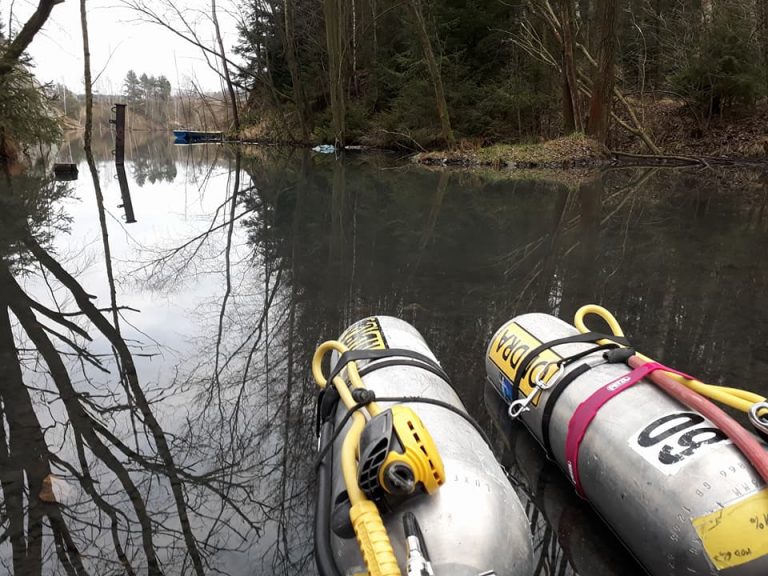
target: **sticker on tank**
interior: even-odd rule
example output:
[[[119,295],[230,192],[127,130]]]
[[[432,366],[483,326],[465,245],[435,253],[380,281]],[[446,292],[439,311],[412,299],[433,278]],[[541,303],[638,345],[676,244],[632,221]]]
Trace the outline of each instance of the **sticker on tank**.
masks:
[[[377,317],[370,317],[361,320],[353,324],[341,335],[339,339],[341,343],[351,350],[382,350],[388,348],[387,342]]]
[[[704,548],[713,565],[719,570],[735,567],[768,555],[768,488],[718,509],[708,514],[692,519],[692,524],[702,542]]]
[[[521,362],[530,351],[540,346],[543,343],[516,322],[509,322],[498,332],[489,349],[489,357],[507,379],[508,385],[507,391],[502,388],[502,393],[508,401],[516,400],[512,396],[512,385]],[[559,370],[555,363],[563,358],[549,348],[539,354],[529,365],[519,384],[520,397],[529,395],[535,388],[535,378],[539,377],[542,383],[546,384]],[[537,394],[532,402],[533,406],[538,406],[541,394]]]
[[[723,432],[698,413],[686,411],[671,413],[654,419],[635,433],[629,440],[629,446],[655,468],[668,476],[674,475],[687,465],[714,447],[731,442]]]

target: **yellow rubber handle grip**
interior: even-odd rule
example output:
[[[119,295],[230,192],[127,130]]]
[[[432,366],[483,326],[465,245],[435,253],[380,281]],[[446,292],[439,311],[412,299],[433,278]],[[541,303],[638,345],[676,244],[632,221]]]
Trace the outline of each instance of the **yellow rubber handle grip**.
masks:
[[[401,574],[393,549],[377,507],[372,501],[366,500],[354,504],[350,511],[350,516],[361,552],[370,576],[400,576]]]

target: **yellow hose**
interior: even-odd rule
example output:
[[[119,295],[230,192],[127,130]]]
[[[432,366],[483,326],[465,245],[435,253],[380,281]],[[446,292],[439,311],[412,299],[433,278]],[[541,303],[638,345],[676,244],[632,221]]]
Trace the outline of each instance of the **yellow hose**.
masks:
[[[342,342],[330,340],[325,342],[318,347],[313,356],[311,368],[313,376],[318,386],[323,390],[327,385],[327,380],[324,376],[322,370],[322,361],[325,355],[329,352],[336,351],[341,355],[349,350]],[[339,375],[333,380],[333,385],[337,390],[343,403],[348,409],[352,409],[356,403],[346,382]],[[348,377],[352,388],[357,388],[364,389],[365,387],[360,376],[355,362],[350,362],[347,366]],[[377,415],[381,410],[377,403],[371,402],[365,408],[371,416]]]
[[[366,423],[365,410],[373,417],[382,410],[374,401],[367,405],[353,413],[351,425],[342,443],[341,456],[342,474],[351,505],[350,516],[360,551],[370,576],[400,576],[401,574],[391,543],[378,509],[374,503],[366,498],[357,481],[358,466],[357,461],[358,449],[361,435]],[[335,351],[342,355],[349,349],[338,341],[327,341],[319,346],[313,356],[311,369],[314,378],[319,388],[324,389],[328,383],[322,372],[322,361],[326,353]],[[336,376],[332,383],[348,410],[353,409],[356,404],[349,387],[341,376]],[[347,374],[351,387],[363,389],[364,385],[360,376],[355,361],[347,364]]]
[[[675,374],[664,372],[665,374],[703,396],[746,413],[755,403],[764,402],[767,398],[752,392],[735,388],[707,384],[695,379],[690,380]],[[583,333],[591,331],[586,326],[585,319],[587,315],[594,314],[604,320],[615,336],[625,336],[617,320],[609,311],[599,305],[587,305],[580,308],[576,313],[574,319],[574,324],[579,331]],[[636,352],[637,356],[646,361],[652,361],[649,357]],[[607,343],[609,340],[603,340],[598,343]]]

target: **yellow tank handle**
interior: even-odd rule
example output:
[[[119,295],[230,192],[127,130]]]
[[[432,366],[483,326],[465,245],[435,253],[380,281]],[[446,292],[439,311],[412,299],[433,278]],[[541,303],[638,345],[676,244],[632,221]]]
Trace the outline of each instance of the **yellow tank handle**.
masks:
[[[342,473],[351,504],[350,516],[362,557],[365,563],[369,576],[400,576],[401,574],[393,548],[377,507],[374,503],[366,498],[357,481],[357,454],[361,435],[367,420],[360,409],[353,413],[351,425],[342,443],[341,458]],[[327,381],[322,372],[322,360],[326,353],[336,351],[340,354],[347,352],[349,348],[337,341],[327,341],[319,346],[312,358],[312,374],[320,389],[327,387]],[[341,377],[337,376],[333,380],[333,385],[337,390],[344,405],[350,410],[356,405],[350,389]],[[353,388],[365,388],[354,361],[347,365],[347,374]],[[372,417],[379,413],[381,409],[373,402],[365,407]]]
[[[695,379],[690,380],[675,374],[665,372],[665,374],[703,396],[746,413],[750,410],[755,403],[765,402],[766,398],[758,394],[746,390],[708,384]],[[615,336],[625,336],[618,322],[610,312],[601,306],[592,304],[581,307],[576,313],[574,319],[574,324],[579,331],[583,333],[591,331],[587,328],[585,321],[586,316],[593,314],[604,320]],[[646,361],[651,362],[650,358],[636,351],[637,356]],[[608,343],[607,339],[598,343]]]
[[[338,341],[331,340],[323,343],[316,350],[313,356],[311,368],[313,376],[318,386],[323,390],[327,385],[327,380],[324,376],[322,370],[322,361],[325,355],[330,352],[337,351],[340,355],[350,350],[345,345]],[[333,379],[333,385],[337,390],[343,403],[348,409],[352,409],[356,403],[346,382],[339,375]],[[354,361],[347,364],[347,372],[352,388],[357,388],[364,389],[365,387],[359,374],[356,363]],[[367,412],[373,417],[382,411],[376,402],[371,402],[366,407]]]

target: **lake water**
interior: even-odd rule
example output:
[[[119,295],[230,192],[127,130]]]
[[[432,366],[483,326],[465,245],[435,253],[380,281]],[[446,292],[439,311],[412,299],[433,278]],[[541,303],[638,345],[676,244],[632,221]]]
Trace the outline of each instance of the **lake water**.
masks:
[[[58,161],[79,163],[79,179],[62,187],[30,175],[2,181],[2,310],[11,309],[10,321],[0,315],[1,477],[0,572],[14,574],[233,574],[312,574],[312,539],[315,388],[308,370],[315,347],[364,315],[387,314],[412,322],[430,344],[469,411],[487,430],[499,459],[510,471],[531,520],[539,575],[623,576],[643,572],[523,429],[511,429],[484,384],[484,352],[491,336],[503,322],[525,311],[548,312],[570,321],[581,304],[600,303],[614,312],[638,350],[708,381],[768,391],[768,173],[749,170],[611,170],[601,173],[560,173],[427,170],[390,154],[321,155],[305,150],[172,145],[169,139],[130,134],[125,170],[131,203],[122,192],[106,136],[96,147],[120,331],[127,350],[116,349],[112,333],[81,314],[89,305],[114,324],[103,240],[93,183],[77,140],[59,150]],[[130,352],[136,377],[121,379],[115,362],[127,363],[121,353]],[[53,355],[59,357],[55,379],[46,369]],[[29,308],[29,296],[49,309]],[[34,329],[33,313],[47,329]]]

